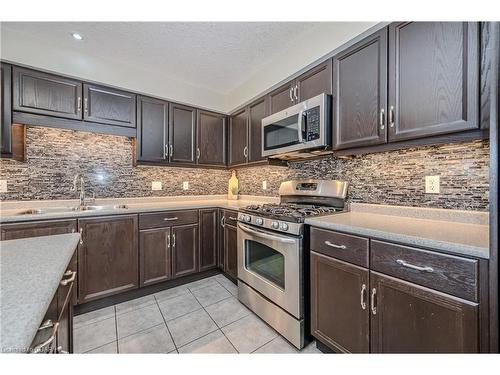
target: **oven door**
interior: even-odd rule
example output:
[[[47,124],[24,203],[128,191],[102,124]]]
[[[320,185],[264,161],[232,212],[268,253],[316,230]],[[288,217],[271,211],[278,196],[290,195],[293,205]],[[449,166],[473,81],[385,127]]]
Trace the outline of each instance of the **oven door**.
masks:
[[[238,278],[298,319],[303,317],[302,281],[303,277],[302,262],[302,238],[278,234],[253,228],[242,223],[238,223]]]

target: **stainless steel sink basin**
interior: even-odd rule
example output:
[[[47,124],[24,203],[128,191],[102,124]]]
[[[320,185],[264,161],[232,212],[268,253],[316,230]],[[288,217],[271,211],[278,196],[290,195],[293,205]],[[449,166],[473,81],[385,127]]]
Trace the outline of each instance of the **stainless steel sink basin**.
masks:
[[[62,213],[80,211],[108,210],[113,210],[128,209],[128,205],[119,204],[121,205],[90,205],[70,207],[57,207],[34,209],[27,209],[17,213],[17,215],[39,215],[53,213]]]

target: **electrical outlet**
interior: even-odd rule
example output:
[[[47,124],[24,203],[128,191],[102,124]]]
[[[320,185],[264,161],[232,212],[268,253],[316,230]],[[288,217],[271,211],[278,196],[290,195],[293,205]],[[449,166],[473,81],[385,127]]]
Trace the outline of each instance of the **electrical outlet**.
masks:
[[[8,192],[7,181],[8,180],[0,180],[0,193],[4,193]]]
[[[425,193],[430,194],[439,194],[440,192],[440,176],[425,176]]]
[[[188,181],[184,181],[182,185],[183,190],[188,190],[189,188],[189,183]]]
[[[153,181],[152,184],[152,190],[155,191],[162,190],[162,182],[160,181]]]
[[[262,188],[263,190],[267,190],[267,181],[265,180],[263,181],[262,182]]]

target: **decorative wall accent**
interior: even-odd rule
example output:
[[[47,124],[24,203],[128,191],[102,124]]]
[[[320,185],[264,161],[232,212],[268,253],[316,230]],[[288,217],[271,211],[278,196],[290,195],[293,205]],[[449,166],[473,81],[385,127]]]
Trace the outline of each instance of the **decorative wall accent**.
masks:
[[[489,176],[489,144],[487,140],[437,146],[428,146],[395,151],[362,155],[347,159],[341,159],[330,157],[324,159],[289,163],[289,168],[265,167],[242,169],[238,171],[242,194],[277,195],[280,181],[292,178],[314,178],[347,180],[350,184],[348,201],[356,202],[429,207],[480,210],[488,210]],[[440,175],[440,194],[424,194],[425,175]],[[269,189],[264,191],[262,185],[262,180],[267,180]]]
[[[289,163],[289,167],[263,166],[242,168],[237,171],[242,194],[277,196],[280,182],[292,178],[315,178],[347,180],[350,184],[348,201],[356,202],[478,210],[488,210],[489,176],[489,141],[475,141],[466,143],[423,147],[357,156],[349,159],[341,159],[330,157],[324,159]],[[27,127],[27,162],[23,163],[4,159],[0,160],[0,178],[8,180],[8,193],[0,193],[0,200],[62,199],[77,198],[77,194],[71,190],[73,178],[78,172],[85,176],[88,190],[103,198],[215,194],[226,194],[230,171],[213,169],[133,166],[132,143],[130,138],[40,127]],[[425,175],[441,175],[441,194],[424,194]],[[151,191],[151,181],[162,181],[163,191]],[[189,181],[189,191],[182,190],[182,181]],[[267,190],[262,189],[263,180],[267,181]]]

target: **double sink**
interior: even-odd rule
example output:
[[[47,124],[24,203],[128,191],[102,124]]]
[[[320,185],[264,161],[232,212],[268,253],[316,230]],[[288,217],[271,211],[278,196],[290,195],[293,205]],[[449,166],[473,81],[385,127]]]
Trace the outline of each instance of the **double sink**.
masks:
[[[28,209],[18,212],[17,215],[32,215],[54,213],[64,213],[69,212],[88,211],[111,210],[115,210],[128,209],[128,206],[122,204],[120,205],[88,205],[69,207],[51,207],[36,209]]]

